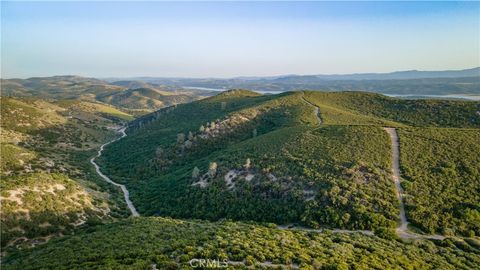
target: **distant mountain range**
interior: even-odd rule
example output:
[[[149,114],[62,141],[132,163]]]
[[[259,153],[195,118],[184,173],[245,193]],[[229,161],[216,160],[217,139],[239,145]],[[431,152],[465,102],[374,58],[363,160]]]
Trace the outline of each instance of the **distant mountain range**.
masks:
[[[422,71],[416,70],[398,71],[387,73],[364,73],[342,74],[329,74],[307,75],[298,75],[294,74],[274,76],[244,76],[228,78],[217,78],[213,77],[207,78],[170,77],[131,77],[127,78],[118,77],[104,78],[105,81],[113,82],[121,80],[151,82],[158,80],[170,80],[174,81],[195,80],[238,80],[245,81],[268,80],[282,80],[290,78],[318,79],[327,80],[371,80],[410,79],[433,78],[448,78],[471,77],[480,77],[480,67],[470,68],[471,69],[455,70],[433,71]]]
[[[332,74],[326,75],[322,74],[318,75],[289,75],[273,77],[269,77],[272,79],[282,80],[292,78],[307,78],[329,80],[391,80],[395,79],[398,80],[411,79],[434,78],[448,78],[471,77],[480,77],[480,67],[475,68],[460,70],[430,71],[420,71],[416,70],[400,71],[393,72],[387,73],[365,73],[343,74]],[[255,79],[255,77],[250,77],[251,79]]]
[[[455,94],[480,94],[480,67],[470,69],[439,71],[419,71],[415,70],[386,73],[368,73],[333,75],[290,75],[263,77],[208,78],[175,78],[153,77],[135,77],[121,80],[127,80],[172,87],[184,87],[201,89],[224,90],[235,88],[240,88],[258,91],[284,91],[301,90],[344,91],[366,91],[389,94],[430,95]],[[107,78],[106,81],[113,82],[120,80],[120,78]]]

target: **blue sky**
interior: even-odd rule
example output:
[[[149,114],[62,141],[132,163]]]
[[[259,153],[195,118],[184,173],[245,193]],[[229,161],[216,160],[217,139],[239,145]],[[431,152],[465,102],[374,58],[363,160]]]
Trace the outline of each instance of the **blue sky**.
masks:
[[[69,74],[98,77],[162,76],[167,77],[213,77],[258,76],[286,74],[319,74],[368,72],[385,72],[410,69],[429,70],[460,69],[480,66],[480,2],[208,2],[2,2],[1,71],[2,78],[60,75]]]

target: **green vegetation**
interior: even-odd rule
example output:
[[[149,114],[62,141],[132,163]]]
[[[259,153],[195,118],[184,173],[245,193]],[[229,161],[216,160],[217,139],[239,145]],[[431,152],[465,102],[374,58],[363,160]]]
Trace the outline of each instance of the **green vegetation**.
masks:
[[[436,232],[449,235],[458,234],[469,236],[480,235],[480,155],[480,129],[451,129],[429,128],[409,128],[399,130],[401,153],[401,169],[404,180],[403,184],[406,194],[407,214],[410,221],[416,226],[430,233]]]
[[[214,223],[203,221],[184,221],[165,218],[150,218],[129,219],[111,224],[88,228],[83,232],[60,239],[53,240],[42,246],[21,253],[17,252],[11,254],[3,260],[3,269],[150,269],[155,267],[159,269],[192,269],[189,262],[193,259],[225,260],[229,265],[228,269],[247,269],[250,265],[257,269],[272,269],[267,266],[294,267],[302,269],[475,269],[480,263],[478,248],[466,242],[447,239],[436,244],[430,241],[418,240],[411,243],[405,243],[359,234],[321,233],[281,230],[265,226],[226,221]]]

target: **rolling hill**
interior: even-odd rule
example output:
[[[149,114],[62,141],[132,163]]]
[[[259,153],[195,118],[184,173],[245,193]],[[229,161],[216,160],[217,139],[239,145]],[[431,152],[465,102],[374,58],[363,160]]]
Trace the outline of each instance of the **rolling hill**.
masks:
[[[106,94],[98,95],[97,99],[108,104],[114,104],[122,108],[131,109],[138,109],[159,108],[171,106],[172,104],[176,104],[185,103],[195,100],[195,98],[186,94],[175,94],[170,92],[158,90],[153,88],[136,88],[125,90],[120,93]]]
[[[479,189],[478,164],[475,159],[480,123],[480,102],[433,100],[402,100],[375,94],[352,92],[290,92],[277,95],[262,95],[244,90],[232,90],[207,99],[163,109],[130,122],[126,137],[108,147],[99,162],[111,178],[129,187],[132,200],[143,215],[157,215],[184,218],[251,220],[281,224],[297,223],[316,228],[376,229],[397,227],[399,207],[391,175],[390,139],[382,127],[394,127],[399,130],[402,174],[409,181],[403,183],[407,200],[407,215],[419,231],[479,236],[478,220],[479,204],[475,194],[455,191],[455,186],[449,185],[447,165],[460,172],[468,165],[470,177],[458,176],[459,181],[467,181],[465,187]],[[429,175],[432,168],[423,166],[411,154],[403,152],[421,143],[423,133],[431,132],[434,140],[445,130],[453,130],[444,134],[448,140],[456,141],[455,131],[461,132],[467,128],[471,134],[462,138],[461,144],[469,161],[448,163],[456,148],[440,142],[436,149],[428,152],[428,157],[439,159],[435,164],[436,179],[445,186],[435,194],[441,198],[454,196],[456,201],[472,202],[465,205],[446,205],[442,208],[422,197],[423,192],[430,192],[435,188],[428,177],[412,177],[406,167],[413,167],[419,174]],[[432,217],[424,220],[414,209],[420,205]],[[409,187],[410,181],[422,187],[422,193]],[[403,137],[412,129],[418,134],[412,138]],[[457,219],[463,215],[468,215],[461,225]],[[405,156],[414,159],[404,162]],[[434,155],[441,150],[445,155]]]

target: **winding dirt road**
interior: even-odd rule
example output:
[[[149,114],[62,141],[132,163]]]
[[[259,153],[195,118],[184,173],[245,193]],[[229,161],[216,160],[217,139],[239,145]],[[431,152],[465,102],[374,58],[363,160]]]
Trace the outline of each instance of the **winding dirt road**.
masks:
[[[316,105],[306,99],[305,98],[305,94],[302,90],[302,100],[311,106],[314,107],[314,116],[315,116],[317,120],[319,125],[323,124],[322,123],[322,121],[320,117],[320,108]]]
[[[122,128],[117,131],[122,134],[121,137],[117,138],[102,145],[98,151],[97,155],[95,157],[91,158],[90,163],[94,166],[96,171],[99,176],[107,182],[111,184],[121,188],[122,192],[123,192],[125,201],[133,217],[138,216],[139,216],[139,214],[135,208],[133,204],[129,198],[129,192],[125,186],[126,185],[119,184],[113,181],[108,177],[102,173],[99,166],[95,161],[96,158],[101,156],[102,152],[104,149],[104,147],[123,138],[127,136],[125,132],[126,128]]]

